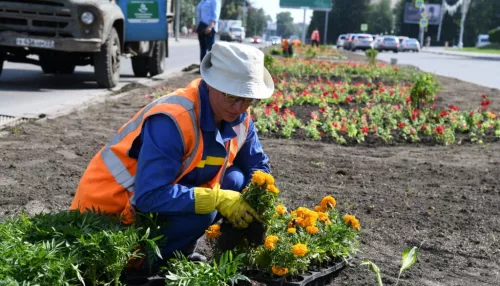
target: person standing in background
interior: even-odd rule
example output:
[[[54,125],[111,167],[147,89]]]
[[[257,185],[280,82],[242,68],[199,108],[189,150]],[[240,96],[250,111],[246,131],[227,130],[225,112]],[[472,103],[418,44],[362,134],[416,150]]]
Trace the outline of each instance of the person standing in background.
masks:
[[[320,39],[320,35],[318,29],[314,29],[311,35],[312,44],[313,48],[314,46],[318,47],[319,45]]]
[[[215,41],[215,35],[217,31],[217,23],[219,19],[221,7],[221,0],[201,0],[197,6],[196,15],[197,30],[200,48],[200,64],[207,52],[211,50],[213,45]]]

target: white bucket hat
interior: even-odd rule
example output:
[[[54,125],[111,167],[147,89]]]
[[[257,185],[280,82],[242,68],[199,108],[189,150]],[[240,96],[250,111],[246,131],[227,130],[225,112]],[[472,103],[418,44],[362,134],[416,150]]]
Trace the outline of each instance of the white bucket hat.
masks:
[[[204,57],[200,67],[201,76],[208,85],[222,92],[232,95],[246,98],[263,99],[268,98],[274,93],[274,83],[270,74],[264,66],[264,56],[263,52],[254,47],[242,44],[223,42],[216,42],[213,46],[211,51]]]

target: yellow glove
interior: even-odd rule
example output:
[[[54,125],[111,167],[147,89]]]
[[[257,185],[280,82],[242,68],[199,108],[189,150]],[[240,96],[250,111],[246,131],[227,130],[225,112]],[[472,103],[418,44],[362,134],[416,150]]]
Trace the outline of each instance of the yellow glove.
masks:
[[[213,189],[207,188],[194,188],[195,206],[195,212],[198,214],[206,214],[211,212],[217,210],[237,228],[247,228],[254,218],[258,218],[258,214],[242,198],[241,193],[234,191],[220,189],[220,185],[216,185]]]

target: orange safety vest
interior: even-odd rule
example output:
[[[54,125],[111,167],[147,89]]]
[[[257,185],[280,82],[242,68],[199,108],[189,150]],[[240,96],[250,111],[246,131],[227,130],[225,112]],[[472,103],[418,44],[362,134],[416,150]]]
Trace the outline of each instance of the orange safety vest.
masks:
[[[185,153],[183,157],[183,163],[176,179],[172,184],[176,184],[180,179],[194,169],[202,159],[203,151],[203,139],[200,127],[200,101],[198,90],[201,78],[191,82],[186,88],[177,90],[172,94],[157,99],[143,108],[118,130],[114,137],[94,156],[82,177],[71,205],[70,209],[79,209],[83,212],[94,209],[109,214],[121,214],[123,222],[128,224],[134,222],[134,189],[137,164],[136,159],[129,157],[128,153],[134,141],[140,134],[146,119],[150,116],[157,114],[165,114],[175,121],[183,140]],[[226,168],[232,165],[237,153],[246,141],[250,119],[248,112],[246,118],[241,124],[232,127],[237,136],[226,143],[226,149],[229,155],[216,176],[204,186],[212,188],[223,179]]]
[[[320,35],[318,30],[314,30],[311,35],[311,40],[315,40],[319,42],[320,40]]]
[[[282,41],[282,50],[286,52],[288,52],[289,42],[288,40],[284,39]]]

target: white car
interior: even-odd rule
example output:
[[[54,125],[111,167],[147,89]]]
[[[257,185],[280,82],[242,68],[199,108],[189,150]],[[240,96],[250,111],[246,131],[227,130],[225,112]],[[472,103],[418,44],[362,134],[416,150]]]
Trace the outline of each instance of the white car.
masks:
[[[343,48],[344,42],[346,39],[346,34],[340,34],[338,38],[336,44],[337,49]]]
[[[270,41],[272,45],[276,45],[281,43],[281,37],[277,36],[272,36],[271,38],[270,36]]]
[[[487,45],[491,45],[491,42],[489,40],[489,35],[485,34],[481,34],[483,35],[478,35],[477,41],[475,46],[479,48]]]

